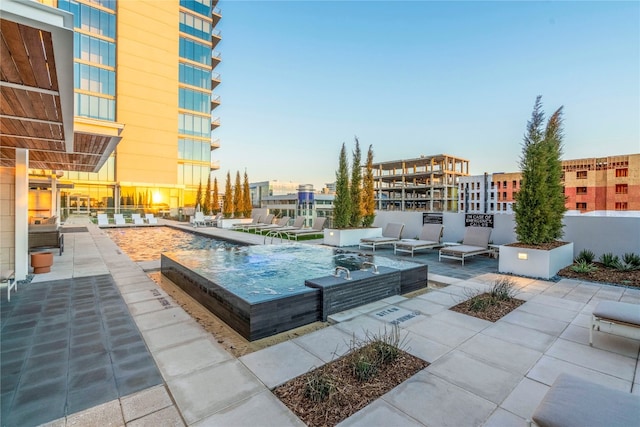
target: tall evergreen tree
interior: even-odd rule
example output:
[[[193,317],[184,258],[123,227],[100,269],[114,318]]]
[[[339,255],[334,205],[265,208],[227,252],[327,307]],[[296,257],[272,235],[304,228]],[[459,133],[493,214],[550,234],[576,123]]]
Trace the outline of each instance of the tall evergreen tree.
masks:
[[[514,209],[516,226],[515,230],[518,240],[523,243],[534,245],[552,242],[562,236],[562,218],[565,211],[561,180],[562,169],[560,160],[562,145],[562,106],[550,118],[544,130],[544,114],[542,110],[541,96],[537,96],[531,118],[527,124],[527,131],[524,138],[520,163],[522,175],[522,183],[520,191],[516,195]]]
[[[207,180],[206,190],[205,191],[203,205],[203,211],[204,215],[209,215],[211,212],[211,178],[210,173]]]
[[[248,175],[245,169],[244,175],[243,188],[243,216],[248,219],[252,213],[252,204],[249,183]]]
[[[202,208],[202,184],[200,180],[196,195],[195,204],[196,210],[198,207],[199,206],[201,210]]]
[[[350,191],[351,204],[350,225],[352,227],[360,227],[362,223],[363,210],[362,201],[362,182],[361,159],[361,152],[358,138],[355,136],[355,149],[353,153],[353,157],[351,174]]]
[[[219,195],[219,191],[218,186],[217,177],[214,177],[213,189],[212,202],[212,213],[213,213],[217,214],[220,210]]]
[[[375,198],[374,187],[373,164],[373,150],[371,144],[368,150],[365,171],[363,182],[362,204],[363,210],[363,227],[369,227],[372,225],[375,218]]]
[[[339,167],[336,173],[336,194],[334,200],[334,210],[333,227],[340,229],[349,227],[351,215],[351,199],[349,189],[349,177],[348,164],[345,144],[343,143],[339,158]]]
[[[233,195],[232,191],[231,182],[230,172],[228,172],[226,177],[225,190],[223,204],[223,214],[224,218],[231,218],[234,212],[233,199]]]
[[[238,218],[242,216],[244,208],[243,203],[242,189],[241,180],[240,176],[239,171],[237,171],[235,181],[233,197],[234,209],[234,217]]]

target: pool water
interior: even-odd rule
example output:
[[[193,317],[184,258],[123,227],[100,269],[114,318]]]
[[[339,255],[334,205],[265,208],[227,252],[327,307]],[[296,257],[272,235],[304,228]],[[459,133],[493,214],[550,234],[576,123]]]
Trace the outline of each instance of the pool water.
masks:
[[[136,262],[160,260],[162,252],[174,251],[206,249],[213,250],[226,250],[238,247],[238,245],[227,241],[210,238],[195,234],[174,229],[167,227],[145,227],[135,228],[123,228],[103,229],[109,236],[132,260]]]
[[[337,266],[345,267],[352,271],[361,269],[363,261],[372,262],[379,267],[389,267],[401,270],[417,266],[413,263],[382,257],[347,252],[340,250],[315,245],[291,243],[280,245],[246,246],[225,250],[200,250],[169,252],[164,255],[180,263],[181,265],[252,303],[270,299],[278,296],[295,294],[307,290],[305,280],[333,275]]]

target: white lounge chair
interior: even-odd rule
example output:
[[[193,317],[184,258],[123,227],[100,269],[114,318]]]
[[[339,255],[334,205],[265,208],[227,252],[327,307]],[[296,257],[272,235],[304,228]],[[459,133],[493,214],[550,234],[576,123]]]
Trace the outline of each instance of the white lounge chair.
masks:
[[[207,226],[207,222],[206,222],[204,214],[200,211],[196,211],[194,216],[193,221],[192,223],[194,227],[203,226]]]
[[[388,245],[393,245],[401,239],[402,232],[405,224],[399,223],[388,223],[385,227],[382,233],[382,237],[376,237],[361,239],[359,244],[359,248],[365,247],[372,248],[374,252],[377,246]]]
[[[608,332],[630,338],[640,339],[640,305],[636,304],[614,301],[600,301],[593,311],[589,340],[591,346],[593,342],[593,330]]]
[[[257,225],[261,224],[262,215],[257,215],[252,217],[252,219],[251,223],[245,223],[237,224],[231,227],[231,230],[243,230],[245,226],[253,225]]]
[[[269,214],[263,220],[256,224],[252,223],[251,224],[247,224],[243,227],[242,228],[243,231],[251,231],[258,228],[263,227],[263,226],[272,224],[275,217],[275,215],[273,214]]]
[[[287,239],[291,240],[292,237],[294,240],[298,240],[299,236],[315,235],[323,233],[324,225],[327,217],[319,217],[314,220],[312,227],[308,228],[303,228],[299,230],[291,230],[286,232]]]
[[[463,265],[466,258],[486,253],[490,253],[492,252],[488,247],[490,236],[493,229],[486,227],[467,227],[465,230],[465,234],[461,245],[449,246],[440,249],[439,254],[439,262],[442,258],[458,260],[461,260]]]
[[[561,373],[556,379],[534,412],[532,418],[536,425],[540,427],[575,427],[596,426],[619,427],[638,426],[640,419],[640,396],[627,392],[611,388],[564,373]]]
[[[287,225],[290,219],[289,215],[284,217],[277,219],[274,223],[266,225],[260,226],[256,226],[253,230],[255,231],[254,232],[262,234],[263,231],[267,231],[283,227]]]
[[[137,214],[135,213],[131,215],[133,223],[137,225],[141,225],[145,223],[144,222],[140,214]]]
[[[260,234],[266,234],[270,232],[274,232],[276,231],[282,233],[289,231],[299,230],[303,228],[305,217],[299,216],[294,221],[292,226],[286,225],[279,227],[259,230]]]
[[[157,220],[152,213],[147,213],[149,214],[145,214],[145,218],[148,224],[158,224]]]
[[[116,225],[125,225],[126,223],[123,214],[114,214],[114,221]]]
[[[98,214],[97,217],[98,222],[98,226],[107,226],[109,225],[109,221],[108,216],[107,214]]]
[[[414,252],[419,250],[430,249],[441,246],[440,242],[443,234],[444,226],[440,224],[424,224],[420,234],[419,239],[403,239],[394,243],[394,254],[398,252],[403,252],[410,253],[413,258]]]

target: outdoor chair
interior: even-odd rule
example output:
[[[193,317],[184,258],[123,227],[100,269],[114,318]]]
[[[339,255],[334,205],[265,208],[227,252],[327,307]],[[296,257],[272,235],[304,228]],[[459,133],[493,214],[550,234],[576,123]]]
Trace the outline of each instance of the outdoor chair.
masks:
[[[256,226],[253,230],[255,231],[254,232],[262,234],[263,231],[267,231],[283,227],[287,225],[290,219],[289,215],[284,217],[277,219],[274,223],[266,225],[260,226]]]
[[[532,418],[536,426],[543,427],[573,427],[596,426],[619,427],[638,426],[640,418],[640,396],[631,393],[609,388],[562,372],[557,378],[534,412]],[[529,426],[533,425],[529,422]]]
[[[404,224],[400,223],[388,223],[382,233],[382,237],[365,238],[360,240],[359,248],[366,247],[371,248],[375,252],[376,246],[389,245],[393,245],[401,239],[402,232],[404,228]]]
[[[314,235],[323,233],[324,225],[327,217],[319,217],[315,219],[313,224],[311,228],[303,228],[299,230],[291,230],[286,232],[286,237],[290,240],[293,238],[298,241],[298,237],[303,236]]]
[[[424,224],[420,234],[419,239],[403,239],[394,243],[394,254],[398,252],[403,252],[410,253],[413,258],[414,252],[418,250],[429,249],[441,246],[440,242],[443,234],[444,226],[440,224]]]
[[[144,222],[140,214],[135,214],[135,213],[131,215],[131,216],[133,223],[137,225],[141,225],[145,223]]]
[[[192,223],[194,227],[203,226],[203,227],[208,225],[204,215],[201,211],[197,211],[194,216],[193,221]]]
[[[257,223],[246,224],[242,229],[244,231],[251,231],[258,228],[263,227],[263,226],[272,224],[273,220],[274,220],[275,216],[274,214],[268,214],[264,219],[264,220]]]
[[[157,218],[155,218],[153,213],[147,213],[146,215],[145,213],[145,218],[148,224],[157,224]]]
[[[590,346],[593,342],[593,333],[594,329],[604,332],[607,332],[632,338],[640,339],[640,304],[636,304],[614,301],[600,301],[593,311],[589,339]]]
[[[266,229],[259,229],[260,234],[266,234],[270,232],[277,232],[284,233],[289,231],[302,230],[304,222],[306,217],[300,216],[294,220],[293,226],[286,225],[278,227]]]
[[[125,225],[126,223],[125,219],[123,214],[114,214],[114,221],[116,225]]]
[[[97,214],[98,227],[99,226],[108,226],[109,224],[108,214]]]
[[[486,253],[492,253],[488,246],[492,229],[487,227],[466,227],[462,245],[446,246],[439,250],[439,262],[442,258],[460,260],[461,260],[463,266],[466,258]]]
[[[244,223],[233,225],[230,230],[240,230],[242,231],[246,226],[253,225],[257,225],[261,224],[262,215],[257,215],[252,217],[252,219],[251,223]]]

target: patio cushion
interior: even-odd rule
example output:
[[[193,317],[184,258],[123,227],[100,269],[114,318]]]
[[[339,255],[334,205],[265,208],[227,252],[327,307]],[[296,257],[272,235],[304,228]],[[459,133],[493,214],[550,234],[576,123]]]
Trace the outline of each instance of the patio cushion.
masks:
[[[600,301],[593,312],[593,315],[598,318],[608,319],[640,326],[640,305],[622,302],[610,301]]]
[[[533,419],[539,427],[578,427],[593,426],[626,427],[638,424],[640,417],[640,396],[613,389],[566,374],[560,374],[533,414]]]

